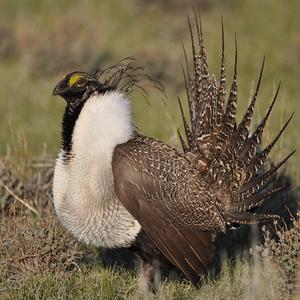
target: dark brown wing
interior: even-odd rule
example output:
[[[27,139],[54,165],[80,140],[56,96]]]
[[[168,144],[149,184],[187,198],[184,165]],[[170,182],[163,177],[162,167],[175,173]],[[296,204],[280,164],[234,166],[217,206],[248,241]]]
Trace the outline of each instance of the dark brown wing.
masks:
[[[181,222],[177,222],[164,206],[163,202],[172,205],[168,197],[178,197],[167,174],[172,173],[168,169],[168,162],[163,160],[164,154],[162,154],[162,160],[156,162],[151,159],[156,151],[161,151],[171,156],[176,153],[168,150],[169,148],[162,149],[163,144],[147,138],[137,137],[125,144],[120,145],[116,147],[113,158],[113,170],[116,192],[120,200],[126,208],[141,225],[143,229],[156,246],[172,264],[184,272],[187,277],[194,283],[198,282],[201,274],[206,273],[211,260],[213,250],[211,233],[199,230],[192,229],[185,226],[180,226]],[[167,171],[162,173],[163,177],[158,178],[162,168]],[[180,211],[176,214],[174,215],[180,215]],[[158,168],[160,171],[155,172]],[[144,155],[148,152],[148,156]]]

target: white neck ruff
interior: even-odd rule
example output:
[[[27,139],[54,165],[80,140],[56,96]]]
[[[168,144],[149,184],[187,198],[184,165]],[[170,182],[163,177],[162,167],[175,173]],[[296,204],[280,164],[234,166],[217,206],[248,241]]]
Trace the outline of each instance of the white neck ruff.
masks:
[[[92,95],[85,104],[76,122],[73,132],[71,158],[68,162],[63,162],[63,149],[59,155],[55,168],[53,190],[55,209],[60,220],[78,239],[86,243],[109,248],[120,247],[129,247],[140,230],[140,225],[121,204],[114,191],[114,182],[111,165],[113,152],[116,145],[127,142],[130,138],[132,133],[130,104],[121,92],[108,92],[103,95]]]

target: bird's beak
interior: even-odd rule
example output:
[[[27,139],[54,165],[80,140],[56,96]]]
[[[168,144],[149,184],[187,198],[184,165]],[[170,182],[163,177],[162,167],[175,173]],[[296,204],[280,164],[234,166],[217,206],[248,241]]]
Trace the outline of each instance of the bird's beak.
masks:
[[[64,90],[63,82],[61,80],[55,87],[52,93],[53,96],[59,95],[63,95],[62,94]]]

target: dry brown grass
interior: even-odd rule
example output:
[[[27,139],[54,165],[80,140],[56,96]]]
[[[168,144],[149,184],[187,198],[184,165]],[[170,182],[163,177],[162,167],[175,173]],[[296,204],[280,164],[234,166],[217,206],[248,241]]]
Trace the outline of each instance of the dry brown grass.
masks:
[[[0,263],[3,270],[2,276],[10,285],[15,286],[20,282],[22,278],[28,277],[45,272],[53,272],[57,273],[69,271],[76,267],[75,261],[80,257],[81,253],[79,245],[65,230],[57,221],[50,209],[46,218],[33,219],[28,216],[12,216],[3,218],[0,223],[1,238],[0,243]]]
[[[17,215],[25,212],[29,213],[30,211],[24,211],[24,202],[33,209],[31,211],[38,211],[41,215],[48,213],[49,200],[51,199],[52,180],[53,170],[53,159],[46,159],[30,160],[26,162],[18,160],[14,155],[14,160],[8,159],[0,155],[0,214],[1,216],[12,214]]]
[[[297,278],[299,272],[300,254],[300,212],[297,216],[293,223],[293,227],[288,230],[284,227],[276,226],[277,239],[273,239],[268,231],[264,227],[264,232],[265,240],[264,247],[261,247],[261,255],[265,260],[269,259],[272,265],[271,268],[277,272],[280,279],[278,289],[283,299],[287,299],[288,297],[292,297],[297,289],[297,283],[298,285]]]

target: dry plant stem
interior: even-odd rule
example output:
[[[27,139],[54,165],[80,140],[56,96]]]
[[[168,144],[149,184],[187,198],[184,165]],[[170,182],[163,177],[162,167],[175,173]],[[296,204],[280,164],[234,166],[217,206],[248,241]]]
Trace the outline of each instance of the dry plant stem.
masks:
[[[3,182],[0,178],[0,185],[4,186],[3,187],[12,197],[23,205],[31,211],[37,216],[40,217],[40,215],[38,211],[31,206],[25,201],[19,197],[3,183]]]

